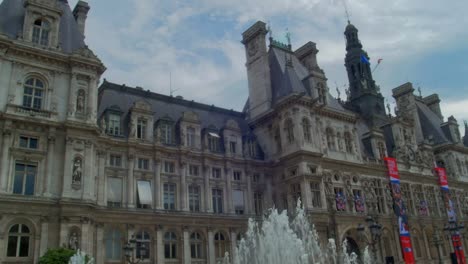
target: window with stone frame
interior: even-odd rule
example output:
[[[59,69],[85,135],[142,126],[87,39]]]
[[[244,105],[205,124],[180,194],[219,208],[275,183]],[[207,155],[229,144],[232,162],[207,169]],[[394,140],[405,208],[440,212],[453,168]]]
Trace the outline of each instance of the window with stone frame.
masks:
[[[203,259],[205,254],[204,253],[204,245],[202,237],[199,232],[195,232],[190,235],[190,246],[191,258],[194,259]]]
[[[414,202],[411,195],[410,190],[409,184],[407,183],[401,183],[400,185],[403,202],[404,202],[407,212],[408,215],[414,215],[414,211],[413,210],[414,206]]]
[[[435,190],[433,186],[425,186],[424,191],[424,195],[426,196],[428,209],[429,209],[429,214],[432,216],[439,216],[439,213],[437,203],[438,197],[436,198]],[[439,204],[443,204],[442,201],[438,200]]]
[[[276,128],[274,134],[274,138],[276,145],[276,149],[277,153],[281,152],[282,148],[282,145],[280,132],[279,128]]]
[[[159,126],[160,140],[161,143],[163,144],[170,145],[174,144],[174,135],[173,126],[171,123],[165,122],[161,122]]]
[[[231,154],[236,154],[237,152],[237,137],[236,137],[232,135],[231,136],[229,140],[229,150]]]
[[[175,233],[173,232],[166,232],[164,236],[164,257],[167,259],[177,259],[177,237]]]
[[[8,241],[6,245],[7,249],[6,256],[8,258],[17,258],[26,259],[32,255],[33,247],[32,233],[30,229],[27,225],[23,224],[15,224],[11,226],[8,232]]]
[[[190,185],[188,189],[189,191],[189,208],[191,212],[198,212],[200,211],[200,207],[201,195],[200,186],[194,185]]]
[[[386,207],[385,201],[384,190],[381,185],[380,182],[376,182],[374,187],[374,191],[376,195],[377,203],[376,202],[377,208],[377,213],[380,214],[385,214],[385,205]]]
[[[321,186],[321,182],[317,181],[313,181],[311,182],[310,183],[310,187],[312,199],[312,204],[313,208],[322,208],[322,197],[321,192],[322,194]]]
[[[236,181],[241,181],[241,177],[242,173],[241,171],[233,171],[233,180]]]
[[[211,132],[209,132],[207,136],[208,140],[208,147],[211,152],[219,152],[221,151],[220,146],[220,137],[217,133]]]
[[[424,195],[423,190],[421,185],[412,185],[413,193],[415,200],[416,210],[417,215],[422,216],[426,216],[426,212],[428,211],[427,206],[428,208],[428,203]]]
[[[112,177],[108,177],[107,180],[107,206],[110,207],[114,207],[118,208],[122,207],[122,181],[123,183],[122,178]]]
[[[151,254],[151,238],[149,232],[145,231],[140,231],[138,232],[137,232],[135,237],[136,241],[136,258],[142,260],[149,259]]]
[[[200,166],[191,164],[189,166],[189,175],[192,176],[198,176],[200,175],[199,170]]]
[[[175,173],[175,163],[171,161],[164,161],[164,173],[171,173],[171,174]]]
[[[254,192],[254,210],[256,215],[261,215],[263,212],[263,193],[259,192]]]
[[[221,169],[219,168],[212,168],[212,178],[219,179],[221,178]]]
[[[387,155],[386,154],[386,150],[385,145],[382,141],[378,142],[377,146],[378,150],[379,157],[382,161]]]
[[[26,80],[24,84],[23,97],[23,102],[22,106],[26,108],[32,109],[39,110],[43,108],[43,103],[45,99],[45,94],[46,88],[43,81],[35,77],[31,77]]]
[[[110,154],[109,159],[109,165],[115,167],[122,167],[122,156],[117,154]]]
[[[137,138],[140,139],[145,139],[147,138],[146,134],[147,130],[147,120],[142,118],[139,118],[137,121]]]
[[[163,205],[165,210],[175,210],[176,208],[176,184],[170,183],[164,183],[163,188]]]
[[[252,177],[252,181],[255,183],[258,183],[260,180],[260,174],[256,173],[254,173]]]
[[[108,121],[108,130],[107,132],[108,134],[117,136],[121,135],[121,116],[116,114],[109,114]]]
[[[109,261],[121,261],[122,255],[122,247],[123,249],[122,241],[123,237],[121,232],[117,229],[110,229],[105,232],[104,239],[106,256],[106,260]]]
[[[293,143],[295,138],[294,135],[294,125],[292,119],[288,118],[284,123],[284,128],[288,142],[289,143]]]
[[[300,183],[295,183],[290,185],[290,193],[292,197],[293,201],[293,206],[295,207],[298,202],[299,198],[301,201],[302,204],[303,202],[301,195],[301,187]]]
[[[308,118],[303,118],[302,121],[302,126],[304,141],[307,142],[311,142],[312,137],[311,134],[311,127],[310,122]]]
[[[37,168],[37,164],[17,161],[15,165],[15,174],[13,184],[13,193],[23,195],[34,195],[35,191],[35,184],[36,182],[38,169]]]
[[[327,99],[326,92],[325,88],[323,84],[324,83],[318,83],[317,85],[318,101],[321,104],[326,104],[327,102],[326,97]]]
[[[332,128],[328,127],[325,132],[326,132],[326,134],[327,146],[329,150],[336,150],[336,146],[334,132]]]
[[[138,158],[138,169],[143,170],[149,170],[149,159],[145,158]]]
[[[212,200],[213,212],[217,214],[222,214],[223,212],[223,190],[221,189],[212,189]]]
[[[240,215],[244,214],[245,210],[244,197],[244,191],[240,190],[233,190],[233,206],[236,214]]]
[[[49,44],[49,40],[51,28],[50,23],[44,19],[38,19],[34,21],[32,33],[32,42],[39,45],[44,46],[48,46]]]
[[[353,153],[353,141],[352,136],[350,132],[345,132],[344,135],[344,139],[346,151],[348,153]]]
[[[136,202],[137,208],[144,209],[149,209],[152,207],[153,201],[153,197],[152,193],[151,182],[149,181],[143,180],[139,180],[137,181],[136,198]]]
[[[196,146],[196,134],[195,128],[189,127],[186,130],[186,146],[188,147],[195,148]]]
[[[218,232],[214,235],[215,253],[215,257],[216,259],[220,259],[224,258],[225,254],[225,252],[227,252],[229,251],[229,247],[228,242],[225,237],[223,233],[219,232]]]
[[[19,139],[19,147],[21,148],[34,149],[38,149],[38,138],[27,136],[20,136]]]
[[[257,157],[257,145],[255,140],[251,139],[250,138],[247,142],[247,145],[249,153],[249,157],[253,158]]]

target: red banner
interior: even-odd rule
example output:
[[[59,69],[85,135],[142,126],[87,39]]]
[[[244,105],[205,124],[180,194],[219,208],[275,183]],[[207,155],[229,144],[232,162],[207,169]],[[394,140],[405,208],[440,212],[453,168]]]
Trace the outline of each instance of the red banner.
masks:
[[[407,211],[404,203],[402,197],[400,183],[400,178],[397,165],[397,162],[395,158],[385,157],[385,162],[387,166],[390,182],[390,186],[392,193],[394,205],[394,212],[398,219],[399,232],[400,236],[400,242],[403,256],[405,263],[410,264],[414,264],[415,260],[411,242],[406,211]]]

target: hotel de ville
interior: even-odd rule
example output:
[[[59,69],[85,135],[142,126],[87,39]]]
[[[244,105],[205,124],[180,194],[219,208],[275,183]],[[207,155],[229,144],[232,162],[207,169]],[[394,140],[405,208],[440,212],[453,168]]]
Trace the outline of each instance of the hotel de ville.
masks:
[[[270,37],[265,23],[258,21],[238,36],[245,49],[248,98],[241,112],[151,92],[155,87],[133,87],[101,79],[105,65],[85,42],[85,24],[90,6],[81,0],[72,8],[66,0],[2,0],[0,9],[0,263],[36,263],[48,248],[66,247],[79,248],[94,257],[97,264],[125,262],[124,247],[132,236],[136,241],[136,254],[142,263],[214,263],[223,258],[225,252],[233,252],[247,225],[249,217],[260,221],[272,206],[293,214],[299,197],[324,246],[331,237],[339,244],[346,239],[352,250],[360,255],[368,244],[371,235],[360,235],[358,228],[370,216],[381,228],[375,250],[377,259],[403,263],[398,224],[384,156],[397,159],[412,246],[416,263],[450,263],[453,244],[443,230],[449,218],[434,167],[445,168],[450,189],[451,202],[459,227],[468,221],[468,125],[444,115],[438,94],[418,94],[410,82],[391,89],[396,105],[394,113],[386,106],[377,81],[373,79],[369,58],[353,24],[344,25],[343,49],[347,50],[342,74],[347,74],[349,83],[345,99],[335,98],[329,93],[330,85],[317,57],[319,45],[311,41],[295,49]],[[460,229],[461,245],[468,251],[468,230]],[[465,136],[460,133],[460,125],[465,125]]]

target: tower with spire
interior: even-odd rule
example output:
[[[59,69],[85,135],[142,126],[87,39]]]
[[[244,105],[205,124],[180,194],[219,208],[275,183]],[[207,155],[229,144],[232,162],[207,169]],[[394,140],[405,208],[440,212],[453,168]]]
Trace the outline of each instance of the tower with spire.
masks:
[[[381,125],[385,123],[388,117],[385,112],[384,99],[380,92],[379,88],[373,79],[368,54],[363,48],[358,36],[358,30],[349,20],[344,33],[346,40],[346,47],[345,68],[346,66],[349,82],[349,105],[352,109],[361,114],[368,123],[372,125]]]
[[[468,123],[465,119],[464,123],[465,129],[465,134],[463,138],[463,142],[464,146],[468,147]]]

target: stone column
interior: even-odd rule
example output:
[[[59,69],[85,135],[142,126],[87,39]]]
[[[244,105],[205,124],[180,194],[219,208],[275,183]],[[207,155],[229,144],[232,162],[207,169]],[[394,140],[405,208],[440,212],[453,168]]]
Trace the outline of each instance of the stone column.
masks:
[[[188,211],[189,207],[188,209],[187,203],[188,205],[187,198],[187,193],[186,174],[186,166],[185,162],[180,162],[180,175],[181,173],[180,182],[180,196],[179,194],[180,200],[180,207],[182,211]]]
[[[82,178],[84,189],[83,194],[83,198],[93,200],[95,200],[95,194],[96,178],[95,165],[94,167],[95,161],[95,156],[93,143],[90,141],[86,141],[85,143],[85,147],[84,170],[84,174]]]
[[[96,96],[98,92],[97,89],[97,80],[95,77],[91,77],[88,89],[88,98],[87,103],[88,101],[87,108],[87,114],[89,119],[88,120],[94,124],[96,124],[97,119],[96,121],[97,96]]]
[[[247,173],[246,171],[247,190],[247,194],[243,196],[246,198],[245,201],[245,207],[246,205],[245,211],[246,209],[246,214],[253,214],[255,213],[253,207],[253,200],[252,181],[252,177],[251,173]]]
[[[208,242],[207,240],[208,248],[208,254],[207,258],[208,264],[216,264],[215,254],[214,235],[213,231],[210,227],[208,230]]]
[[[184,227],[183,232],[183,263],[186,264],[190,264],[191,262],[191,257],[190,244],[189,235],[189,231],[187,227]]]
[[[90,228],[90,222],[88,218],[83,218],[79,221],[81,221],[81,234],[80,249],[85,252],[91,252],[92,247],[90,247],[89,240],[91,231]]]
[[[233,170],[228,168],[225,168],[225,172],[226,188],[226,193],[225,197],[226,199],[225,204],[226,209],[225,212],[227,213],[234,214],[235,212],[233,207],[232,198],[232,174]]]
[[[204,186],[205,192],[204,190],[205,196],[205,211],[209,213],[212,213],[213,211],[211,203],[211,194],[212,192],[210,186],[210,176],[211,172],[210,167],[206,166],[203,166],[204,176]]]
[[[230,235],[231,239],[230,242],[231,249],[230,247],[230,260],[233,264],[234,263],[235,251],[236,253],[237,247],[237,232],[236,234],[235,230],[231,230]]]
[[[55,170],[54,164],[55,154],[55,142],[56,140],[55,133],[51,134],[49,134],[48,139],[47,154],[46,167],[46,171],[43,184],[44,184],[43,189],[43,195],[47,197],[51,197],[52,195],[52,191],[53,189],[51,185],[52,185],[53,173]]]
[[[310,187],[309,183],[307,180],[303,179],[300,184],[301,189],[301,193],[303,193],[301,200],[302,199],[303,199],[302,202],[304,208],[307,209],[311,209],[313,208],[312,203],[312,199]]]
[[[0,193],[6,193],[8,190],[7,186],[8,182],[8,174],[9,163],[8,165],[9,157],[9,150],[11,143],[11,132],[8,128],[3,131],[3,134],[2,156],[0,171]]]
[[[41,219],[40,224],[41,222],[40,239],[40,247],[39,256],[43,256],[47,250],[48,248],[49,233],[48,226],[48,218],[46,217],[42,218]]]
[[[160,168],[161,166],[161,161],[156,159],[154,162],[154,170],[155,186],[154,188],[156,209],[161,210],[163,209],[162,201],[163,201],[162,195],[161,176]]]
[[[75,102],[76,104],[76,93],[75,88],[77,85],[77,75],[76,73],[72,73],[71,75],[70,84],[69,94],[67,112],[68,110],[68,118],[73,117],[75,113],[76,109],[75,106],[76,108]]]
[[[135,207],[134,198],[134,161],[135,159],[133,154],[128,155],[128,164],[127,183],[127,207],[129,208],[133,208]]]
[[[97,194],[97,201],[98,205],[105,206],[106,206],[107,196],[107,179],[105,174],[106,160],[106,152],[102,150],[99,150],[97,154],[98,154],[98,176],[97,183],[98,187]]]
[[[157,263],[164,263],[164,254],[163,237],[163,233],[162,226],[158,226],[157,229]]]
[[[105,250],[104,245],[104,231],[103,224],[99,223],[96,226],[96,244],[95,259],[95,263],[104,263],[104,254]]]
[[[69,197],[71,194],[72,174],[73,168],[73,139],[70,137],[66,137],[65,157],[63,179],[62,197]]]

